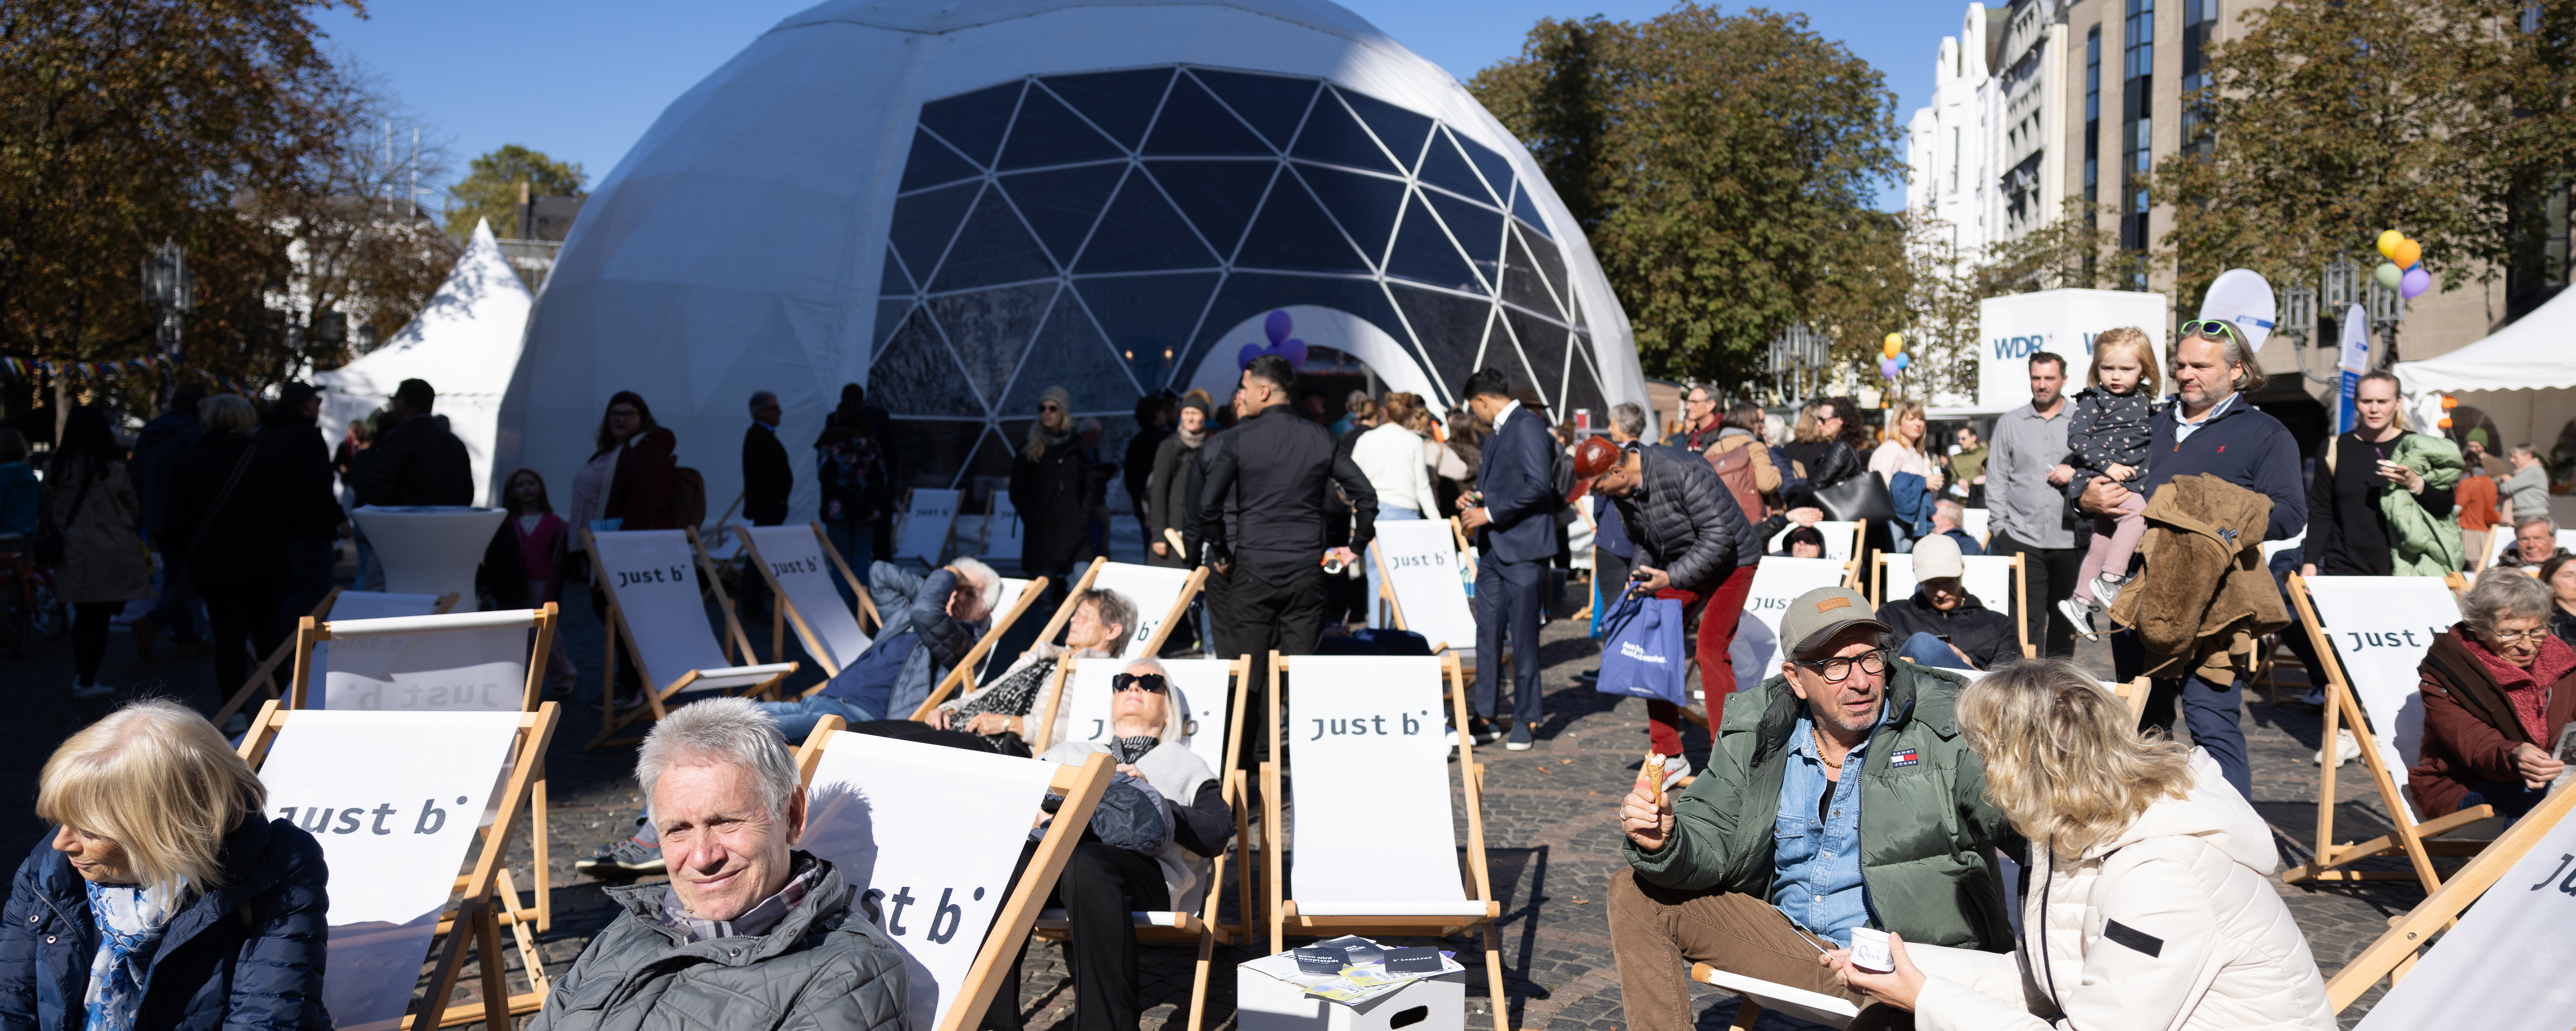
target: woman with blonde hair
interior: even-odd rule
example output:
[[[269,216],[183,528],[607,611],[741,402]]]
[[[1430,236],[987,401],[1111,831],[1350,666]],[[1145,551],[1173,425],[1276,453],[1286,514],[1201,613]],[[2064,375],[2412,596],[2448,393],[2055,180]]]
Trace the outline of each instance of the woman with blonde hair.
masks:
[[[1869,470],[1889,482],[1897,472],[1910,472],[1923,477],[1928,488],[1937,492],[1944,484],[1944,476],[1938,464],[1934,462],[1927,449],[1928,424],[1924,405],[1918,400],[1898,400],[1891,411],[1882,441],[1872,453],[1868,465]]]
[[[35,813],[56,829],[19,867],[0,925],[0,1026],[48,1031],[110,1031],[246,1027],[317,1028],[330,1026],[323,1000],[327,869],[319,843],[287,819],[265,820],[266,788],[211,724],[192,710],[164,699],[134,702],[80,731],[56,749],[40,773]]]
[[[1844,984],[1888,1005],[1913,1012],[1920,1028],[2039,1031],[2057,1028],[2336,1028],[2336,1021],[2306,940],[2269,878],[2279,864],[2271,830],[2204,752],[2138,732],[2131,709],[2071,661],[2051,659],[2010,665],[1961,689],[1956,706],[1960,727],[1982,762],[1983,793],[2030,843],[2016,956],[1906,943],[1890,934],[1891,971],[1877,974],[1854,966],[1850,949],[1823,957]]]

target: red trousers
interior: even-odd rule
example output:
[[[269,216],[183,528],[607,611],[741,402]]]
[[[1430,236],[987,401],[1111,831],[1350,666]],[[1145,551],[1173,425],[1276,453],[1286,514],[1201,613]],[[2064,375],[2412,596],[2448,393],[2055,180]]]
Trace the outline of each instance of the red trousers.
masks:
[[[1736,678],[1729,652],[1756,571],[1751,565],[1735,568],[1707,594],[1670,587],[1656,596],[1683,602],[1686,628],[1695,635],[1697,664],[1700,671],[1703,704],[1713,729],[1722,721],[1726,696],[1736,689]],[[1648,700],[1650,744],[1656,755],[1679,756],[1683,751],[1680,733],[1681,708],[1667,701]]]

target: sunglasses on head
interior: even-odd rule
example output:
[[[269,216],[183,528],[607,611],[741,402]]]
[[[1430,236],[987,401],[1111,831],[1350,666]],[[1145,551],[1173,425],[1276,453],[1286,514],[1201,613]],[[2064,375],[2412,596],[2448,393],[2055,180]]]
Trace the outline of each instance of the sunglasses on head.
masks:
[[[2194,336],[2213,337],[2223,336],[2240,347],[2246,342],[2238,334],[2238,329],[2233,323],[2220,320],[2196,320],[2182,324],[2177,339]]]
[[[1166,687],[1166,678],[1160,674],[1135,674],[1122,672],[1112,677],[1113,692],[1124,692],[1132,688],[1150,693],[1160,694],[1164,692]]]

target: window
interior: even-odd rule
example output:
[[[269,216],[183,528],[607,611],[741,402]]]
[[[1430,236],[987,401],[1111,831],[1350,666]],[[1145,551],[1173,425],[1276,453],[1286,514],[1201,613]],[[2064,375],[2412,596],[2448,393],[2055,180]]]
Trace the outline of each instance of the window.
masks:
[[[1951,162],[1949,192],[1956,194],[1959,190],[1961,167],[1962,138],[1963,129],[1954,126],[1951,145]]]
[[[2125,0],[2124,45],[2124,79],[2122,93],[2123,130],[2121,134],[2123,187],[2120,220],[2121,247],[2141,251],[2148,246],[2150,204],[2146,178],[2152,167],[2152,119],[2155,15],[2155,0]]]
[[[2085,106],[2083,141],[2083,172],[2082,195],[2087,204],[2098,203],[2098,182],[2100,143],[2101,36],[2099,25],[2088,31],[2086,45]]]
[[[2181,136],[2183,150],[2206,154],[2214,145],[2209,127],[2190,95],[2207,88],[2212,82],[2206,71],[2206,48],[2215,38],[2219,25],[2220,0],[2184,0],[2184,14],[2181,93],[2183,97]]]

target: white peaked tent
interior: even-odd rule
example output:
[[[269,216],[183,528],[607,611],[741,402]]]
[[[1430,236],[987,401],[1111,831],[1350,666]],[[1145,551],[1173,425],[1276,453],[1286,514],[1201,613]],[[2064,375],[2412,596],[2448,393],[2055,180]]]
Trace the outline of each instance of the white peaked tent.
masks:
[[[464,443],[472,460],[478,505],[492,504],[495,450],[502,398],[517,363],[533,296],[500,250],[487,222],[478,221],[471,240],[444,283],[415,317],[386,344],[339,369],[315,374],[312,381],[325,392],[319,423],[326,442],[336,449],[349,424],[387,404],[402,380],[425,379],[436,392],[434,413],[448,418],[450,430]],[[561,505],[568,480],[550,481]]]
[[[2450,394],[2487,416],[2502,439],[2490,442],[2489,453],[2501,454],[2505,445],[2530,441],[2545,455],[2562,437],[2576,416],[2576,291],[2564,291],[2528,314],[2481,340],[2429,359],[2399,362],[2391,366],[2406,394],[2420,400],[2433,393]],[[2568,512],[2561,495],[2560,515]]]
[[[503,412],[499,470],[528,465],[561,482],[584,462],[608,397],[632,389],[677,436],[680,463],[704,474],[710,513],[736,497],[749,396],[774,390],[785,412],[779,434],[797,463],[790,521],[813,518],[818,502],[809,447],[848,383],[893,418],[889,452],[906,484],[942,488],[1007,473],[1044,388],[1060,385],[1109,431],[1103,450],[1119,454],[1141,394],[1234,382],[1241,352],[1297,341],[1363,361],[1382,385],[1448,404],[1475,367],[1496,366],[1567,413],[1646,398],[1628,322],[1577,226],[1524,147],[1448,73],[1327,0],[831,0],[783,20],[673,103],[593,192],[544,286]]]

